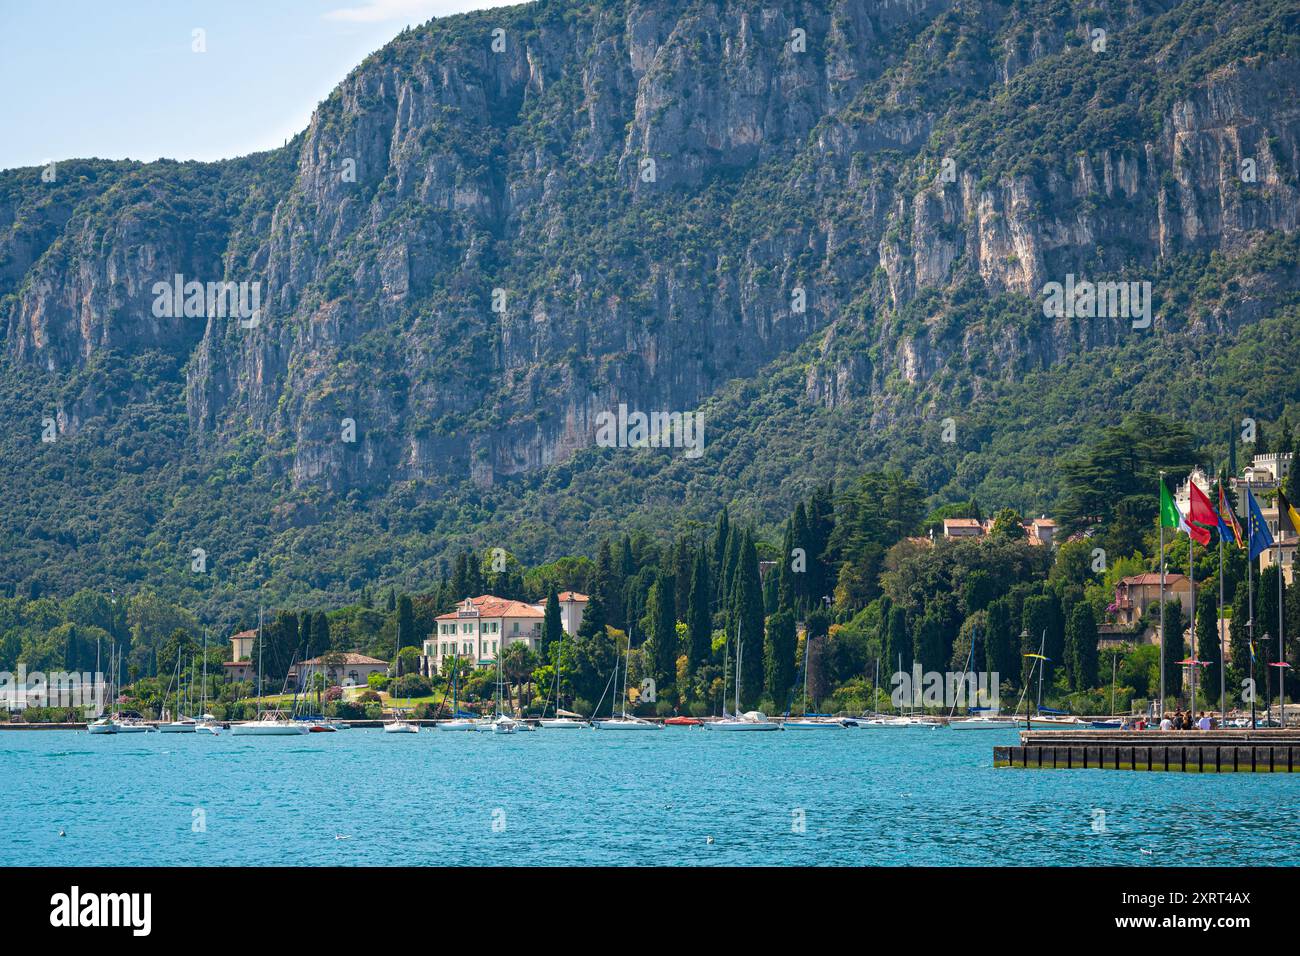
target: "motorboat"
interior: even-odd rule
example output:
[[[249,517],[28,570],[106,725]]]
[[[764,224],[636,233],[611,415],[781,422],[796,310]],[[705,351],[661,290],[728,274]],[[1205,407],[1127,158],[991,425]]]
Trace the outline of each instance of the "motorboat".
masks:
[[[157,729],[161,733],[196,733],[197,722],[194,718],[183,717],[173,721],[159,724]]]
[[[665,719],[663,722],[665,726],[701,727],[704,722],[699,718],[684,716],[676,716]]]
[[[395,719],[388,722],[383,725],[383,732],[387,734],[415,734],[419,732],[419,725],[413,722],[405,720]]]

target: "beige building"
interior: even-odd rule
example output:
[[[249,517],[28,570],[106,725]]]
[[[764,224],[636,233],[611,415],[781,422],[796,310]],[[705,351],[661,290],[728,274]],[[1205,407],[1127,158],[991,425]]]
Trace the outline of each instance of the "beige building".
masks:
[[[234,634],[230,639],[232,646],[232,661],[222,663],[227,678],[234,681],[253,680],[256,675],[256,666],[252,659],[253,648],[257,635],[256,630],[247,630]]]
[[[497,653],[510,644],[523,640],[533,650],[537,650],[541,641],[544,610],[539,606],[488,595],[463,600],[455,611],[444,614],[435,619],[435,631],[423,643],[421,669],[427,676],[440,672],[445,658],[455,656],[468,659],[478,666],[486,666],[495,662]]]
[[[573,591],[565,591],[557,595],[560,608],[562,627],[565,633],[572,635],[576,634],[581,625],[584,612],[589,601],[589,596]],[[544,613],[544,604],[542,608]]]
[[[1108,607],[1108,611],[1113,615],[1117,624],[1129,627],[1135,626],[1141,619],[1150,605],[1160,602],[1160,573],[1150,572],[1124,578],[1117,584],[1114,602]],[[1185,575],[1165,572],[1165,600],[1178,600],[1185,614],[1189,613],[1191,597],[1191,582]]]
[[[354,652],[345,652],[337,655],[337,660],[327,664],[325,655],[306,660],[289,672],[289,683],[301,690],[310,689],[313,676],[318,673],[326,675],[326,686],[366,686],[370,675],[376,673],[383,675],[388,674],[389,662]]]

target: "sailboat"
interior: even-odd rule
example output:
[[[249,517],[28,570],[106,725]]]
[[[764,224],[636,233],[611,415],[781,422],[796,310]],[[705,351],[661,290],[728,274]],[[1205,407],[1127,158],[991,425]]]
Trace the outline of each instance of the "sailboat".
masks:
[[[200,708],[201,713],[195,728],[196,734],[218,736],[222,727],[212,714],[207,713],[206,703],[207,683],[206,669],[207,659],[207,630],[205,627],[203,645],[203,677],[202,700]]]
[[[519,722],[504,713],[502,697],[502,681],[501,659],[505,646],[502,641],[494,652],[497,674],[496,684],[497,688],[496,710],[493,716],[476,721],[474,729],[479,732],[502,734],[512,734],[519,728]]]
[[[110,715],[102,713],[102,707],[101,712],[97,719],[89,723],[87,729],[90,734],[115,734],[118,730]],[[100,647],[97,639],[97,653],[96,674],[100,683],[99,690],[102,694],[103,688],[103,678],[100,669]],[[112,648],[110,648],[110,658],[112,658]],[[111,679],[109,685],[111,697]]]
[[[741,665],[743,658],[743,645],[738,638],[737,645],[735,688],[735,709],[739,716],[728,716],[724,710],[722,718],[704,723],[705,729],[721,731],[774,731],[783,729],[781,724],[770,720],[758,710],[739,713],[739,685]],[[726,669],[727,652],[724,647],[724,686],[723,690],[725,699]]]
[[[262,634],[263,626],[262,613],[259,608],[258,643],[259,652],[258,669],[258,714],[254,720],[235,723],[230,727],[233,736],[294,736],[308,734],[311,730],[306,724],[291,720],[279,710],[261,711],[263,676],[263,643]]]
[[[593,728],[604,730],[631,730],[635,731],[652,730],[662,730],[664,725],[636,717],[628,713],[626,709],[627,693],[627,655],[625,655],[623,665],[623,679],[622,692],[623,708],[617,716],[614,712],[614,703],[611,701],[611,716],[607,719],[593,720]],[[616,683],[620,657],[616,655],[614,678]],[[628,654],[630,655],[631,632],[629,627],[628,642]]]
[[[827,719],[825,715],[810,715],[807,709],[808,699],[808,678],[811,649],[811,636],[805,633],[803,699],[803,713],[799,718],[783,720],[782,729],[796,730],[846,729],[847,725],[843,722],[835,719]]]
[[[394,718],[383,725],[383,733],[388,734],[416,734],[420,731],[417,723],[399,718],[395,705],[393,709]],[[395,646],[394,663],[393,662],[394,681],[396,681],[400,670],[399,658],[400,654],[400,635]]]
[[[440,721],[435,724],[436,731],[455,732],[475,731],[477,723],[472,719],[460,717],[458,705],[458,679],[460,668],[460,661],[458,656],[453,655],[453,696],[452,719],[444,721]]]
[[[559,706],[560,698],[560,664],[563,659],[564,635],[562,630],[556,661],[555,672],[554,693],[556,706],[554,718],[545,718],[546,708],[549,704],[544,705],[539,724],[542,729],[583,729],[590,725],[574,713],[561,710]]]
[[[974,707],[969,708],[976,715],[964,719],[952,720],[956,707],[955,700],[949,714],[950,721],[949,726],[955,730],[1007,730],[1016,728],[1016,722],[1011,718],[1005,718],[984,712],[988,708]],[[965,669],[968,674],[973,663],[974,649],[978,634],[973,630],[971,644]]]
[[[158,729],[160,733],[194,733],[196,728],[196,721],[192,718],[183,716],[181,704],[183,697],[181,687],[181,660],[178,646],[175,680],[176,694],[176,712],[175,719],[169,722],[159,724]]]

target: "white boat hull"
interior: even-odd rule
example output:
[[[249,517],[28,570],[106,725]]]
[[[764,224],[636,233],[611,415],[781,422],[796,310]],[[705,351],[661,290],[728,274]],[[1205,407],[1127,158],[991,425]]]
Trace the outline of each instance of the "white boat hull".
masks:
[[[777,731],[782,729],[781,725],[775,722],[767,721],[747,721],[719,720],[704,723],[702,726],[707,729],[716,731],[737,732]]]
[[[788,720],[783,722],[782,728],[786,730],[815,730],[838,729],[846,729],[846,725],[837,721],[795,720]]]
[[[555,718],[551,719],[542,719],[538,722],[543,729],[554,729],[558,730],[567,729],[582,729],[589,726],[587,723],[569,718]]]
[[[979,730],[1006,730],[1015,729],[1018,725],[1015,721],[1008,719],[973,719],[954,721],[949,724],[951,729],[968,731]]]
[[[474,721],[465,719],[456,719],[437,723],[435,726],[437,731],[444,732],[471,732],[476,731],[477,727]]]
[[[233,736],[298,736],[310,733],[310,728],[304,725],[287,722],[259,721],[233,724],[230,731]]]
[[[664,725],[645,721],[616,718],[610,719],[593,721],[593,725],[596,729],[607,730],[633,730],[637,731],[652,730],[662,730]]]
[[[173,722],[159,725],[158,729],[160,733],[194,733],[196,730],[196,724],[192,722]]]
[[[419,732],[419,726],[413,723],[401,722],[392,722],[384,725],[383,730],[385,734],[415,734]]]
[[[221,728],[215,724],[200,724],[195,729],[195,734],[203,734],[216,736],[220,734]]]
[[[97,734],[101,735],[114,734],[118,732],[117,726],[111,722],[94,722],[88,725],[87,729],[90,734]]]

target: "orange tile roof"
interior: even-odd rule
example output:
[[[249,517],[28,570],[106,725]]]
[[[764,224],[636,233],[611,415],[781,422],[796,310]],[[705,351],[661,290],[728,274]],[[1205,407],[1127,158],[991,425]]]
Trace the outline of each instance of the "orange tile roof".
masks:
[[[535,606],[491,595],[482,595],[469,600],[479,612],[479,616],[483,618],[526,617],[544,618],[544,612]],[[458,610],[437,616],[436,620],[456,620],[460,619]]]
[[[575,602],[580,603],[589,601],[589,596],[575,591],[565,591],[559,593],[557,597],[560,602]]]

